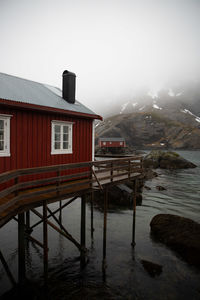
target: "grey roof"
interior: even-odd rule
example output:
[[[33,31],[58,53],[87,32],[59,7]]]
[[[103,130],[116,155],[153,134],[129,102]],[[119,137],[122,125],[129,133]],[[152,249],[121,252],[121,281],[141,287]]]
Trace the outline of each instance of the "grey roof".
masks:
[[[25,103],[44,106],[59,109],[67,110],[75,112],[94,115],[95,113],[89,109],[79,102],[77,100],[73,105],[62,98],[62,91],[58,88],[48,85],[32,81],[9,75],[0,72],[0,98],[2,99],[15,101]]]
[[[100,137],[99,140],[102,141],[125,141],[125,139],[120,137],[107,137],[103,138],[105,137]]]

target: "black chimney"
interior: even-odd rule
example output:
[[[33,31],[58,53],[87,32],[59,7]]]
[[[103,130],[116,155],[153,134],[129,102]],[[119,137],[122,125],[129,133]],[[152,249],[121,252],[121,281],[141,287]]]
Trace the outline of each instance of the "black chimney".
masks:
[[[75,103],[75,97],[76,79],[76,75],[73,73],[66,70],[63,73],[63,80],[62,95],[63,99],[64,99],[70,103]]]

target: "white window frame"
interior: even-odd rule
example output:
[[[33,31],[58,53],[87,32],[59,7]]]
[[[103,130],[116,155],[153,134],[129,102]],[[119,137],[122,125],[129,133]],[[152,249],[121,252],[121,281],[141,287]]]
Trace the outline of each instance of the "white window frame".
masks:
[[[13,116],[9,115],[0,114],[0,121],[1,119],[4,123],[4,149],[2,150],[0,150],[0,157],[7,157],[11,156],[10,151],[10,118]]]
[[[51,155],[60,154],[72,154],[73,152],[73,123],[71,122],[64,121],[52,120],[51,123]],[[55,138],[54,140],[55,134],[55,125],[57,125],[61,126],[61,149],[55,149]],[[69,136],[68,141],[69,145],[68,149],[63,149],[63,126],[68,126],[68,134]]]

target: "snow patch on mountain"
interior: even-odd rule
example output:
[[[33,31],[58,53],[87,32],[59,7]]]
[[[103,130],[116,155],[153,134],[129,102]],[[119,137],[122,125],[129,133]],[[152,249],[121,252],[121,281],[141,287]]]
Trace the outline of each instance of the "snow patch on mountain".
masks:
[[[121,109],[120,114],[124,113],[123,112],[126,108],[129,103],[128,101],[127,103],[126,103],[122,105],[121,104]]]
[[[196,121],[200,123],[200,117],[197,116],[190,111],[186,109],[184,109],[180,111],[186,114],[187,113],[191,115],[195,118]]]
[[[162,108],[158,106],[158,105],[154,103],[152,107],[157,109],[162,110]]]
[[[158,97],[158,91],[152,91],[152,90],[148,92],[147,95],[151,97],[153,99],[159,98]]]
[[[139,111],[140,111],[144,109],[145,107],[145,105],[141,107],[140,106]]]

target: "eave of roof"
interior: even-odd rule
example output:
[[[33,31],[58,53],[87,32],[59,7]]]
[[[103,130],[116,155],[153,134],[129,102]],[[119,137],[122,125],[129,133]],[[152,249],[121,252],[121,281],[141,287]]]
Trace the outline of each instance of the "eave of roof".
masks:
[[[83,113],[74,111],[56,108],[45,106],[44,106],[33,104],[23,102],[15,101],[4,99],[0,99],[0,104],[7,106],[11,106],[11,107],[27,109],[32,110],[47,112],[52,113],[58,113],[64,115],[77,116],[85,118],[93,119],[97,119],[102,120],[102,118],[100,115]]]

